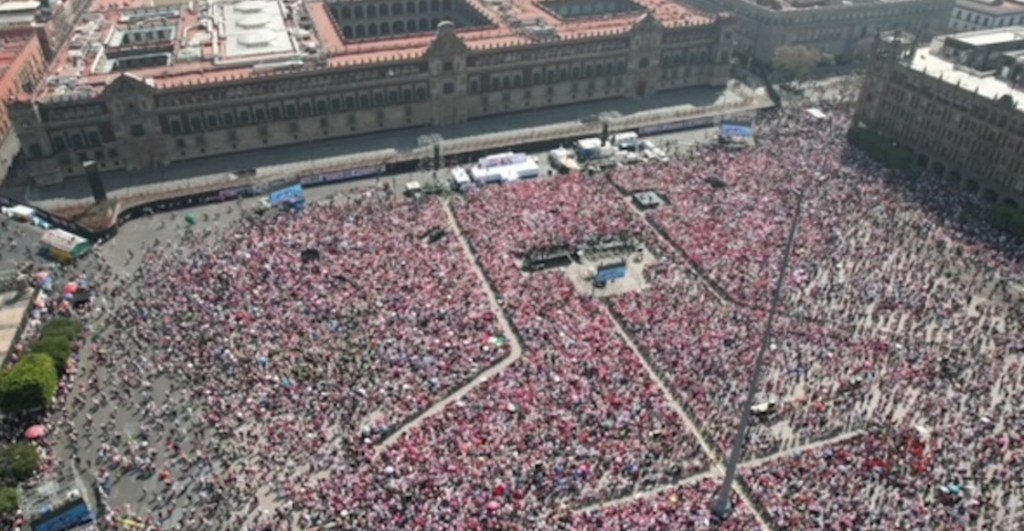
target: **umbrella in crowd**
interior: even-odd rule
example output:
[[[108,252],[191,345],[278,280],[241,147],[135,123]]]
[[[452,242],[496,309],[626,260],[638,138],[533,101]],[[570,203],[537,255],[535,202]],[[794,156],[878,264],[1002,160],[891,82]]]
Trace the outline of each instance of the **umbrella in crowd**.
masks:
[[[35,440],[41,438],[46,435],[47,431],[46,427],[42,424],[38,424],[30,427],[26,430],[25,434],[25,438],[29,440]]]

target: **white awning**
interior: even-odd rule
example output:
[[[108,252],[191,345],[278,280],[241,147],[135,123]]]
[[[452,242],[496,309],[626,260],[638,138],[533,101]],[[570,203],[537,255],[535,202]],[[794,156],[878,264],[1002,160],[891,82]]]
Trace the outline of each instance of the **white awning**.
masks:
[[[77,247],[89,241],[81,237],[60,229],[52,229],[45,232],[41,239],[42,243],[54,249],[70,253]]]

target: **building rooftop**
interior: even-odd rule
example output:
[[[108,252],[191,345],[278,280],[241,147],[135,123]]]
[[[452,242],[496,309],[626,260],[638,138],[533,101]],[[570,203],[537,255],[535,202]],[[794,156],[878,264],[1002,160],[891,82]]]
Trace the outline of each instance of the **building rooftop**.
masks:
[[[1016,26],[962,33],[935,38],[929,46],[917,48],[908,66],[916,71],[992,100],[1008,96],[1017,110],[1024,110],[1024,86],[1015,72],[1024,72],[1024,27]]]
[[[36,36],[30,32],[7,31],[0,35],[0,76],[7,72],[9,67],[22,52],[27,44]]]
[[[241,79],[260,74],[311,68],[333,68],[387,61],[412,60],[422,57],[435,37],[436,26],[399,35],[364,38],[347,38],[329,3],[319,0],[209,0],[205,3],[154,6],[153,0],[95,0],[51,65],[46,82],[42,83],[34,96],[37,101],[50,102],[95,96],[122,73],[129,72],[158,89]],[[569,40],[627,32],[647,12],[667,28],[713,24],[715,18],[668,0],[620,0],[595,4],[582,0],[461,0],[483,17],[484,25],[460,28],[456,21],[456,31],[470,49],[500,49],[549,40]],[[585,16],[596,5],[613,7],[592,16]]]
[[[1024,3],[1012,0],[957,0],[956,6],[965,9],[975,12],[998,15],[1024,14]]]
[[[780,11],[812,10],[814,9],[851,7],[917,1],[922,0],[741,0],[747,3],[755,5],[767,10]]]

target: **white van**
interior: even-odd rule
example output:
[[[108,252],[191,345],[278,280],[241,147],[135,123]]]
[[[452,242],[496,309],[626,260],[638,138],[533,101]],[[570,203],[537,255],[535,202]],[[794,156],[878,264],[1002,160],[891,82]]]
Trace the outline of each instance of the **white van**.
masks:
[[[634,132],[626,132],[622,133],[617,133],[612,136],[611,140],[611,144],[622,150],[631,151],[635,151],[637,148],[640,141],[638,134]]]

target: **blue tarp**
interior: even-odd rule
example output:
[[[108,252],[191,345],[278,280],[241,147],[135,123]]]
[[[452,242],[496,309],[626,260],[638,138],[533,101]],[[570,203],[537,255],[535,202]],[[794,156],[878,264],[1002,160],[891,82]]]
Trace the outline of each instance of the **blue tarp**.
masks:
[[[599,269],[595,278],[599,282],[605,282],[616,279],[626,277],[626,265],[621,266]]]
[[[303,189],[301,185],[295,185],[272,192],[270,195],[270,204],[276,206],[283,203],[295,206],[301,206],[305,202]]]

